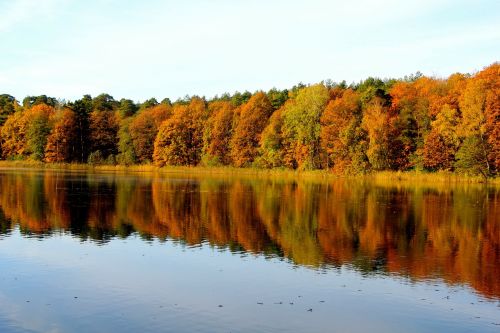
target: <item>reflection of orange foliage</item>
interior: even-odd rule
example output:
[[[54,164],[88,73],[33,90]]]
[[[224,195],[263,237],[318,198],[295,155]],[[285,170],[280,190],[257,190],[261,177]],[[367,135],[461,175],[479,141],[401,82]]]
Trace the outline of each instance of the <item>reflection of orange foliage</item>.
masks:
[[[191,244],[198,244],[203,240],[202,231],[202,227],[200,221],[200,195],[198,185],[190,182],[183,182],[175,183],[160,181],[153,182],[152,187],[153,206],[156,213],[156,217],[162,224],[166,226],[170,236],[176,238],[180,238]]]
[[[46,214],[52,228],[59,228],[66,229],[70,228],[71,220],[71,215],[67,199],[68,192],[64,184],[64,175],[57,173],[49,173],[49,172],[44,175],[43,181],[44,193],[48,208]]]
[[[390,186],[352,182],[314,183],[305,181],[186,179],[173,179],[140,177],[123,179],[110,175],[103,179],[90,176],[74,184],[63,174],[47,172],[41,173],[4,174],[0,176],[0,207],[7,218],[27,232],[43,234],[52,230],[71,229],[72,233],[98,239],[104,235],[127,235],[134,230],[146,237],[153,236],[163,239],[170,237],[195,245],[206,241],[213,245],[257,253],[284,255],[296,264],[316,266],[324,264],[349,264],[363,271],[381,270],[410,277],[417,280],[439,277],[450,283],[466,283],[488,297],[500,297],[500,220],[500,191],[496,189],[469,186],[455,187]],[[84,189],[88,204],[77,214],[69,200],[74,188]],[[83,225],[74,227],[78,216],[84,216]]]
[[[47,213],[44,200],[44,196],[40,194],[43,184],[43,179],[35,173],[29,173],[24,175],[10,175],[7,177],[0,177],[0,206],[4,212],[5,216],[14,222],[19,224],[21,229],[29,232],[38,233],[43,233],[51,230],[51,224],[47,217]]]

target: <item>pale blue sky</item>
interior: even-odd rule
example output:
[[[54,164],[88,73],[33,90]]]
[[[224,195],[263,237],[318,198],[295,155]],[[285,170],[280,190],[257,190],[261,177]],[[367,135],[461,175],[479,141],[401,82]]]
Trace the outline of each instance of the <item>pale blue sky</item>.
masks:
[[[245,0],[127,1],[121,0],[0,0],[0,93],[9,93],[20,99],[27,95],[45,94],[59,98],[76,99],[87,93],[95,95],[106,91],[117,99],[125,97],[140,101],[150,97],[175,99],[188,94],[212,96],[226,92],[290,87],[299,82],[312,83],[330,78],[336,81],[358,81],[369,76],[399,77],[419,71],[427,75],[446,76],[454,72],[473,72],[500,59],[500,0],[381,0],[377,1],[359,0]]]

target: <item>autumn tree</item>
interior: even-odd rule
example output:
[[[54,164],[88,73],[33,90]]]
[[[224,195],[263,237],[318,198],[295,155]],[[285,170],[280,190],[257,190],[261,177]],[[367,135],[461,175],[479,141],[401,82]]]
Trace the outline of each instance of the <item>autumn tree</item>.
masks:
[[[175,105],[172,117],[164,121],[161,125],[154,144],[153,160],[155,164],[159,166],[170,165],[196,165],[200,162],[203,145],[203,136],[204,124],[206,117],[206,109],[204,100],[194,97],[188,105]]]
[[[28,152],[30,153],[32,158],[36,160],[42,160],[44,157],[47,138],[51,129],[51,121],[52,117],[55,112],[54,108],[45,104],[37,104],[24,113],[25,120],[28,125],[27,126],[26,136]]]
[[[256,161],[257,166],[265,168],[275,168],[283,166],[283,144],[282,127],[283,125],[282,108],[275,111],[271,116],[268,124],[263,131],[260,140],[259,155]]]
[[[257,156],[260,138],[261,134],[267,123],[268,119],[272,112],[272,107],[266,95],[262,92],[258,92],[250,98],[246,104],[242,105],[239,119],[234,131],[233,136],[230,142],[230,154],[234,165],[238,167],[249,166]]]
[[[207,121],[204,132],[203,137],[204,144],[202,162],[206,165],[229,165],[231,161],[230,156],[230,140],[232,135],[234,119],[234,106],[228,101],[218,100],[209,103],[208,108],[209,118]]]
[[[403,156],[403,162],[400,161],[401,157],[399,154],[402,150],[402,143],[398,141],[399,134],[396,125],[398,119],[397,114],[392,113],[388,107],[384,106],[384,102],[377,98],[373,98],[375,99],[365,108],[361,126],[367,133],[368,145],[366,153],[371,167],[374,170],[398,169],[401,164],[405,162],[405,157]]]
[[[322,113],[329,98],[329,93],[327,88],[322,84],[318,84],[299,90],[296,97],[283,109],[283,124],[282,128],[283,138],[283,142],[285,147],[284,158],[285,165],[291,168],[310,169],[314,169],[320,167],[320,162],[318,158],[320,154],[320,118]]]
[[[103,160],[111,158],[112,160],[118,151],[118,135],[119,123],[115,113],[113,111],[101,110],[97,109],[91,112],[89,119],[90,141],[91,153]]]
[[[326,167],[333,167],[334,171],[338,173],[350,172],[361,173],[367,170],[367,160],[364,141],[365,132],[361,128],[362,117],[361,100],[359,94],[351,89],[348,89],[343,91],[339,97],[329,102],[321,118],[321,145],[327,156]]]
[[[41,160],[44,155],[44,150],[47,138],[50,131],[50,121],[51,116],[54,112],[54,108],[45,104],[38,104],[25,111],[18,111],[10,115],[2,128],[1,134],[2,140],[2,153],[5,158],[23,158],[30,157],[36,160]]]
[[[27,129],[27,124],[25,120],[24,113],[23,111],[17,111],[7,117],[6,121],[1,128],[1,134],[2,158],[9,159],[20,158],[27,155],[26,135]]]
[[[249,92],[217,95],[208,102],[203,98],[187,95],[173,103],[166,97],[159,103],[154,97],[138,104],[129,99],[115,100],[110,94],[101,94],[93,98],[88,95],[72,103],[43,95],[25,97],[21,107],[12,95],[0,94],[0,156],[9,159],[32,159],[50,162],[116,162],[127,164],[153,162],[158,165],[233,165],[239,167],[255,165],[268,168],[283,167],[303,169],[330,168],[339,173],[357,173],[369,170],[406,170],[411,168],[433,170],[454,170],[487,176],[497,175],[500,169],[500,63],[495,63],[473,75],[455,73],[445,79],[425,76],[419,73],[396,80],[372,78],[350,85],[330,81],[310,86],[300,83],[289,89],[274,89],[253,94]]]
[[[490,171],[491,173],[496,174],[500,171],[500,63],[495,63],[477,74],[477,79],[484,80],[486,89],[484,109],[485,119],[485,131],[490,149],[488,153],[488,160],[491,166]]]
[[[128,125],[128,130],[132,144],[132,148],[138,162],[143,163],[147,163],[152,161],[154,148],[154,142],[159,130],[161,123],[172,115],[172,107],[168,104],[162,103],[142,110],[134,117],[132,119]]]
[[[465,168],[469,169],[473,169],[481,173],[487,175],[495,173],[499,157],[497,153],[500,148],[498,143],[499,109],[500,104],[498,92],[500,91],[500,64],[494,64],[481,72],[469,80],[460,100],[460,108],[462,113],[461,134],[464,139],[464,143],[460,149],[457,156],[458,162],[457,166],[461,169]],[[470,164],[474,164],[473,168]]]
[[[459,116],[458,111],[447,104],[445,104],[437,115],[435,120],[431,124],[432,129],[425,139],[424,150],[424,166],[429,169],[434,170],[452,170],[455,159],[455,155],[460,144],[460,140],[457,131],[459,120]]]
[[[45,155],[44,159],[46,162],[53,163],[70,162],[72,157],[72,152],[76,146],[77,125],[75,112],[68,108],[63,108],[55,113],[52,117],[53,126],[47,139],[47,143],[45,149]]]
[[[390,93],[392,100],[391,106],[392,112],[398,114],[396,125],[400,132],[399,140],[402,144],[402,149],[400,153],[402,162],[400,168],[405,169],[416,164],[421,165],[419,158],[421,154],[417,149],[423,146],[423,131],[427,130],[430,123],[430,118],[428,115],[426,106],[421,104],[423,101],[421,100],[414,82],[398,82],[391,88]]]

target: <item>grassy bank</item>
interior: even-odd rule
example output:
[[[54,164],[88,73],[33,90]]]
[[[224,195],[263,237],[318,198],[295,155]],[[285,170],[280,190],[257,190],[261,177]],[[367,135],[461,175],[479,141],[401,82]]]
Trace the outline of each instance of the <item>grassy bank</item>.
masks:
[[[208,167],[198,166],[194,167],[184,166],[170,166],[161,168],[151,165],[133,165],[129,166],[121,165],[96,165],[68,163],[47,163],[32,161],[0,161],[0,168],[17,169],[35,169],[98,172],[136,173],[155,174],[164,174],[201,176],[205,175],[218,176],[276,177],[285,178],[325,179],[323,180],[342,179],[371,180],[377,182],[406,182],[451,184],[458,183],[475,183],[473,184],[485,183],[493,185],[500,185],[500,177],[490,178],[486,180],[481,176],[473,176],[448,172],[431,172],[409,171],[404,172],[386,171],[375,172],[363,175],[337,175],[324,170],[303,171],[284,169],[268,169],[246,168],[224,167]]]

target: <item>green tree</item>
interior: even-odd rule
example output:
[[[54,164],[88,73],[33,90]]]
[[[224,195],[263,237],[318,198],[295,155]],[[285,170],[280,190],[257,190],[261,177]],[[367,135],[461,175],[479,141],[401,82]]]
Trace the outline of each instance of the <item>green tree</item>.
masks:
[[[41,161],[44,157],[45,153],[45,148],[48,136],[51,130],[51,126],[50,119],[54,112],[54,108],[43,104],[36,104],[25,116],[29,119],[27,129],[27,142],[28,150],[31,154],[31,158]]]
[[[286,104],[286,106],[283,110],[283,123],[282,130],[285,149],[284,157],[286,165],[293,168],[308,169],[314,169],[320,166],[319,156],[320,150],[320,118],[329,98],[329,93],[327,88],[322,83],[304,88],[298,91],[297,95],[292,102]]]
[[[273,88],[267,92],[267,95],[270,102],[273,107],[274,110],[277,110],[283,106],[288,99],[288,94],[289,94],[287,89],[281,90],[275,89],[277,88]]]
[[[92,110],[95,111],[113,111],[118,107],[119,103],[116,101],[114,99],[111,95],[104,93],[99,95],[92,99]]]
[[[256,160],[256,165],[265,168],[275,168],[283,166],[283,153],[282,130],[283,122],[282,109],[279,109],[274,112],[270,118],[269,123],[265,128],[261,136],[259,152],[259,156]]]
[[[23,99],[23,103],[22,103],[24,108],[28,109],[34,106],[39,104],[43,104],[54,107],[55,108],[59,106],[59,103],[57,99],[53,97],[49,97],[45,95],[41,95],[37,96],[28,96]]]
[[[138,107],[137,106],[132,100],[128,99],[120,99],[120,104],[118,108],[118,112],[121,118],[131,117],[132,116],[138,111]]]
[[[4,94],[0,95],[0,127],[4,124],[6,120],[9,115],[13,114],[18,106],[18,104],[16,100],[13,96],[7,94]]]
[[[90,114],[92,111],[92,99],[90,95],[85,95],[82,99],[77,100],[73,103],[71,103],[67,106],[75,113],[76,130],[75,137],[76,137],[74,146],[71,150],[71,155],[70,160],[82,163],[87,162],[88,155],[90,151]]]
[[[120,120],[120,125],[118,133],[118,152],[117,161],[119,164],[128,165],[134,164],[137,161],[136,156],[134,149],[132,138],[130,134],[129,126],[132,121],[131,117]]]
[[[484,140],[478,135],[466,137],[461,146],[456,154],[456,159],[455,168],[460,172],[469,174],[473,175],[482,174],[485,178],[489,176],[490,172],[487,161],[488,157],[484,146],[485,144]]]

